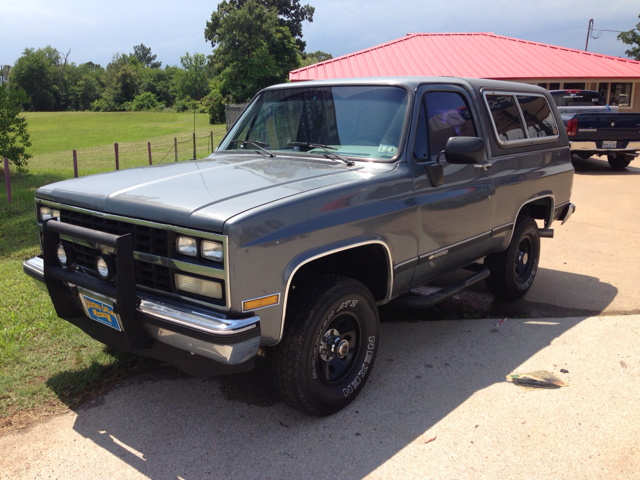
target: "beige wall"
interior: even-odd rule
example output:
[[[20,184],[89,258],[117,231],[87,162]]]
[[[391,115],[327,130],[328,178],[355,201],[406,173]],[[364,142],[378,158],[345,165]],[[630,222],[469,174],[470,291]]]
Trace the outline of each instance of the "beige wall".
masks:
[[[633,87],[632,94],[633,101],[632,103],[632,107],[631,111],[636,112],[640,112],[640,82],[635,82]]]
[[[539,83],[560,83],[561,85],[566,82],[585,82],[586,89],[593,90],[597,90],[599,82],[606,83],[610,83],[624,81],[616,78],[612,78],[610,79],[593,80],[584,79],[580,80],[572,79],[555,79],[551,80],[547,79],[530,79],[514,80],[518,82],[537,85]],[[640,112],[640,81],[632,81],[633,85],[632,90],[632,103],[631,108],[622,108],[620,112]]]

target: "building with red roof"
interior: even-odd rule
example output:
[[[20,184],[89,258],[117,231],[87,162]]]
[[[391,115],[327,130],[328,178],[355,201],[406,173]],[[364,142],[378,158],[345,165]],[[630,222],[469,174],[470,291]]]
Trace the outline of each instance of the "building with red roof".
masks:
[[[311,80],[381,76],[448,76],[482,78],[514,81],[540,85],[550,90],[559,89],[581,89],[598,90],[611,105],[617,104],[621,111],[640,111],[640,62],[621,58],[486,33],[413,33],[392,41],[357,52],[291,71],[288,78],[293,82]]]

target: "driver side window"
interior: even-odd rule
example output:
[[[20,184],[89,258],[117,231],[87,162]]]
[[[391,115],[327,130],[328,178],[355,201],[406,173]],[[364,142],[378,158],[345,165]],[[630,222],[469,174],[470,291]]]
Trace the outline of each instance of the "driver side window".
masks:
[[[419,161],[436,160],[438,153],[444,149],[449,138],[455,136],[477,136],[477,131],[475,127],[471,112],[463,96],[456,92],[433,91],[424,94],[421,104],[417,132],[414,147],[414,158]]]

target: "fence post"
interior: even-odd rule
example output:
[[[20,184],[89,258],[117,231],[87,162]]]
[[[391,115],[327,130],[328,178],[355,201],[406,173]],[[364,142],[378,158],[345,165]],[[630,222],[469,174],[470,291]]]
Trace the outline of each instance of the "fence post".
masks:
[[[74,174],[74,178],[78,178],[78,174],[77,157],[77,151],[75,150],[73,150],[73,158]]]
[[[116,170],[119,170],[119,156],[118,143],[114,143],[115,153]]]
[[[178,162],[178,158],[177,143],[177,139],[178,138],[174,137],[174,144],[175,158],[175,162]]]
[[[8,204],[12,204],[12,195],[11,191],[10,174],[9,167],[8,158],[4,157],[4,172],[6,185]]]
[[[212,154],[214,150],[213,143],[213,133],[211,130],[210,135],[211,151]]]
[[[193,134],[193,160],[196,160],[196,135],[194,131]]]
[[[152,165],[152,160],[151,145],[149,141],[148,144],[148,151],[149,165]]]

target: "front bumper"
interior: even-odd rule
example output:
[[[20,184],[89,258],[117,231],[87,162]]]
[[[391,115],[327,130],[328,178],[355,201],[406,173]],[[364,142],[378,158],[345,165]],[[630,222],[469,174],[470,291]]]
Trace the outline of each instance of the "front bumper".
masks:
[[[578,154],[582,153],[594,155],[606,155],[610,153],[619,153],[630,155],[635,158],[640,150],[640,142],[617,141],[617,147],[613,148],[604,148],[602,140],[598,142],[590,141],[585,141],[579,140],[577,141],[570,141],[571,154]]]
[[[50,294],[58,316],[76,325],[97,340],[116,348],[163,360],[196,375],[189,366],[200,363],[197,357],[203,357],[223,366],[234,366],[250,362],[257,353],[260,341],[260,318],[256,316],[233,318],[221,313],[207,311],[173,303],[154,296],[136,292],[130,235],[116,236],[50,220],[46,220],[43,230],[43,255],[26,260],[22,269]],[[57,263],[55,250],[61,235],[93,241],[116,249],[116,282],[102,281],[87,274],[61,267]],[[123,328],[119,331],[89,318],[80,297],[83,293],[113,306]]]

